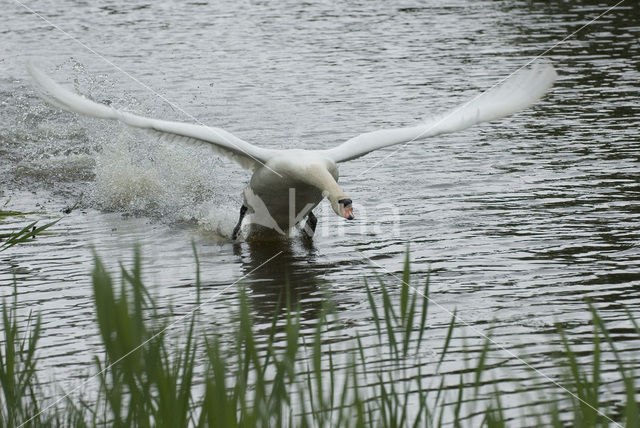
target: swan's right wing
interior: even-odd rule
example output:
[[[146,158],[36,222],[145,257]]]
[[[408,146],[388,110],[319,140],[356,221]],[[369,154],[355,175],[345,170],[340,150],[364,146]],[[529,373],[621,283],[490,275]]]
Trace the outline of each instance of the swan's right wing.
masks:
[[[476,124],[506,117],[530,106],[543,96],[556,80],[557,75],[551,63],[540,60],[531,67],[520,70],[512,75],[503,82],[448,113],[431,119],[415,126],[395,129],[384,129],[359,135],[334,148],[322,152],[336,162],[342,162],[357,158],[377,149],[397,144],[410,142],[442,134],[456,132],[470,127]]]
[[[275,151],[257,147],[243,140],[220,128],[149,118],[122,111],[106,105],[94,102],[82,96],[68,90],[55,82],[41,70],[30,62],[26,65],[29,72],[38,86],[40,96],[48,102],[64,110],[98,118],[117,120],[130,126],[154,131],[164,135],[179,137],[191,142],[207,143],[214,151],[237,162],[244,168],[253,170],[259,166],[265,164]]]

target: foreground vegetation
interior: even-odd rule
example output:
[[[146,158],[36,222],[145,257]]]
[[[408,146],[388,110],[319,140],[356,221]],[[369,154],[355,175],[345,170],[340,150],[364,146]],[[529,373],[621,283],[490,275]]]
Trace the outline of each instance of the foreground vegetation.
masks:
[[[37,221],[32,222],[20,229],[9,233],[0,233],[0,252],[8,249],[15,245],[25,242],[41,234],[47,229],[57,223],[60,220],[55,220],[39,226]],[[24,217],[35,213],[31,213],[18,211],[8,210],[0,208],[0,220],[12,217]],[[6,201],[4,204],[5,207],[9,201]]]
[[[341,346],[329,339],[339,325],[339,316],[324,308],[313,331],[306,331],[297,308],[283,295],[281,309],[274,308],[273,322],[266,332],[255,324],[247,293],[241,288],[232,324],[221,329],[210,324],[205,332],[197,311],[181,320],[159,310],[142,280],[140,256],[136,253],[132,269],[120,268],[120,280],[117,284],[97,256],[92,277],[96,316],[105,355],[96,356],[95,397],[83,401],[74,394],[57,402],[44,400],[38,376],[38,344],[41,323],[38,315],[19,316],[18,289],[2,306],[2,341],[0,351],[0,426],[19,427],[62,426],[168,427],[343,426],[417,427],[450,424],[457,426],[520,426],[524,422],[503,410],[499,384],[485,379],[491,355],[497,352],[490,339],[467,357],[476,364],[459,371],[459,386],[452,388],[439,373],[458,327],[454,314],[439,353],[433,361],[424,362],[424,340],[428,333],[428,283],[412,288],[408,257],[401,283],[389,288],[380,280],[374,285],[365,282],[370,320],[375,326],[375,334],[363,339],[354,328],[349,341]],[[588,365],[583,353],[576,352],[559,326],[553,335],[563,347],[555,362],[565,373],[557,379],[567,391],[558,388],[558,398],[538,405],[539,414],[527,417],[530,424],[561,426],[640,426],[635,381],[628,362],[624,362],[610,331],[591,306],[593,338]],[[601,374],[605,346],[609,360],[617,365],[624,398],[613,404],[601,399],[605,386]],[[627,319],[640,339],[640,329],[630,313]],[[197,274],[195,285],[200,305],[200,278]]]

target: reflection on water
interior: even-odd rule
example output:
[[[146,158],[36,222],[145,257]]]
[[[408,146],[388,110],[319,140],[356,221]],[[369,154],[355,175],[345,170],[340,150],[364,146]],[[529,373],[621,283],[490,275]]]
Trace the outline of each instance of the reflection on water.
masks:
[[[80,202],[80,208],[63,218],[47,236],[0,254],[0,292],[9,295],[16,277],[22,307],[43,312],[44,372],[63,383],[88,371],[97,345],[88,275],[92,262],[91,243],[108,264],[129,263],[133,246],[141,242],[148,281],[157,296],[183,314],[195,303],[192,239],[198,250],[207,297],[214,297],[204,310],[213,321],[223,323],[236,302],[238,278],[246,285],[257,319],[266,324],[285,299],[300,305],[305,322],[312,325],[324,301],[329,301],[341,317],[337,335],[352,336],[356,330],[365,343],[376,332],[367,311],[362,277],[378,275],[390,285],[399,285],[388,273],[401,273],[407,242],[411,244],[412,272],[418,284],[431,272],[431,298],[506,347],[527,354],[527,361],[552,377],[559,375],[549,356],[555,349],[546,336],[556,322],[564,325],[571,341],[583,347],[581,357],[589,358],[591,327],[584,300],[592,300],[615,327],[611,334],[624,355],[637,355],[640,345],[629,338],[622,304],[638,316],[640,296],[640,102],[640,8],[630,1],[548,53],[561,76],[552,93],[533,108],[510,119],[408,146],[386,158],[392,151],[381,151],[341,166],[340,183],[364,215],[349,224],[318,208],[319,231],[312,243],[299,239],[231,243],[226,239],[236,222],[240,195],[249,174],[199,148],[172,145],[108,122],[84,119],[47,106],[34,96],[24,72],[25,55],[44,58],[45,68],[89,96],[129,110],[169,119],[189,120],[148,93],[10,1],[2,28],[4,55],[0,60],[0,183],[11,208],[60,216],[63,208]],[[345,5],[261,3],[239,9],[235,2],[178,4],[159,3],[140,8],[116,1],[106,9],[64,0],[43,13],[202,122],[227,129],[242,138],[265,147],[329,148],[366,130],[405,125],[452,106],[491,85],[608,8],[598,1],[536,3],[456,0],[446,4],[375,2]],[[557,388],[503,353],[487,376],[520,382],[521,388],[553,393]],[[461,352],[463,339],[474,350],[483,346],[477,331],[468,328],[440,369],[453,389],[466,353]],[[434,308],[430,313],[427,349],[439,356],[451,314]],[[24,224],[25,218],[2,219],[0,233]],[[615,384],[615,365],[608,363],[601,370]],[[504,402],[518,415],[519,401]]]
[[[298,242],[288,238],[278,236],[268,240],[251,239],[244,243],[234,243],[234,254],[240,258],[243,271],[247,277],[247,285],[251,291],[252,303],[257,316],[265,320],[271,319],[279,308],[286,306],[287,301],[294,306],[301,304],[301,318],[306,319],[316,319],[321,308],[323,297],[323,287],[328,288],[328,283],[322,278],[324,267],[317,260],[315,248],[313,242],[307,239],[302,239]]]

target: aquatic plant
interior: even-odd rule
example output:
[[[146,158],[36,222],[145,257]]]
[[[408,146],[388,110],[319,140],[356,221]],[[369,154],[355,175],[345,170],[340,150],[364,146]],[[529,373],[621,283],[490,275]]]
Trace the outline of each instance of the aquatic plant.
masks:
[[[161,311],[142,281],[140,253],[136,251],[131,270],[121,265],[119,287],[97,255],[92,274],[96,318],[105,355],[96,357],[97,398],[89,401],[72,398],[56,402],[44,400],[37,376],[40,317],[30,315],[21,319],[17,314],[17,288],[10,303],[2,302],[3,335],[0,356],[0,426],[30,426],[201,427],[332,426],[427,427],[447,425],[500,427],[522,423],[505,413],[498,383],[484,381],[494,349],[489,337],[479,349],[462,349],[474,366],[458,369],[459,383],[451,385],[439,371],[446,358],[455,357],[450,346],[460,328],[455,313],[452,317],[437,361],[422,361],[424,338],[428,334],[429,280],[418,288],[412,286],[408,252],[400,287],[390,287],[378,278],[375,284],[364,281],[371,322],[376,326],[373,337],[362,338],[356,328],[349,332],[351,339],[341,341],[341,352],[334,352],[339,345],[331,338],[341,328],[340,316],[325,304],[313,329],[304,328],[299,305],[291,302],[286,291],[266,333],[255,324],[247,292],[241,287],[232,323],[221,330],[210,324],[205,332],[197,311],[177,320],[169,311]],[[593,345],[589,363],[576,351],[560,324],[552,335],[562,346],[555,363],[565,368],[561,383],[567,390],[535,416],[536,424],[559,426],[639,426],[640,420],[636,395],[635,376],[617,348],[610,331],[592,305],[588,305],[592,315]],[[605,343],[617,365],[623,385],[625,400],[614,403],[602,401],[603,382],[600,374]],[[636,339],[640,339],[640,329],[631,314],[627,314]],[[198,308],[201,302],[199,268],[195,280]],[[489,397],[481,391],[486,384],[495,386]],[[175,327],[185,320],[178,335]]]
[[[6,234],[0,234],[0,252],[20,243],[22,243],[34,238],[50,227],[57,223],[60,219],[46,223],[41,226],[37,226],[37,221],[32,222],[17,231]],[[36,213],[31,213],[12,210],[0,209],[0,220],[10,217],[22,217]],[[6,201],[4,205],[6,206],[9,201]]]
[[[34,426],[42,425],[48,420],[48,416],[40,413],[38,390],[38,384],[36,374],[36,353],[40,330],[40,318],[29,315],[26,321],[28,329],[21,327],[17,311],[17,291],[14,287],[14,297],[10,305],[3,301],[2,306],[2,345],[0,349],[0,383],[1,391],[0,420],[2,426],[12,427],[31,418],[30,424]]]

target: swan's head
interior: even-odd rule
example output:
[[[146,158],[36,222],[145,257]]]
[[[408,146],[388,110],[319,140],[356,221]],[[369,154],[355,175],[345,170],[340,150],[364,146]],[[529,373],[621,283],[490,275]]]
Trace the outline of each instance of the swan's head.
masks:
[[[353,212],[352,201],[351,199],[344,195],[338,196],[329,195],[328,198],[331,203],[332,207],[336,214],[349,220],[353,220],[355,217]]]

